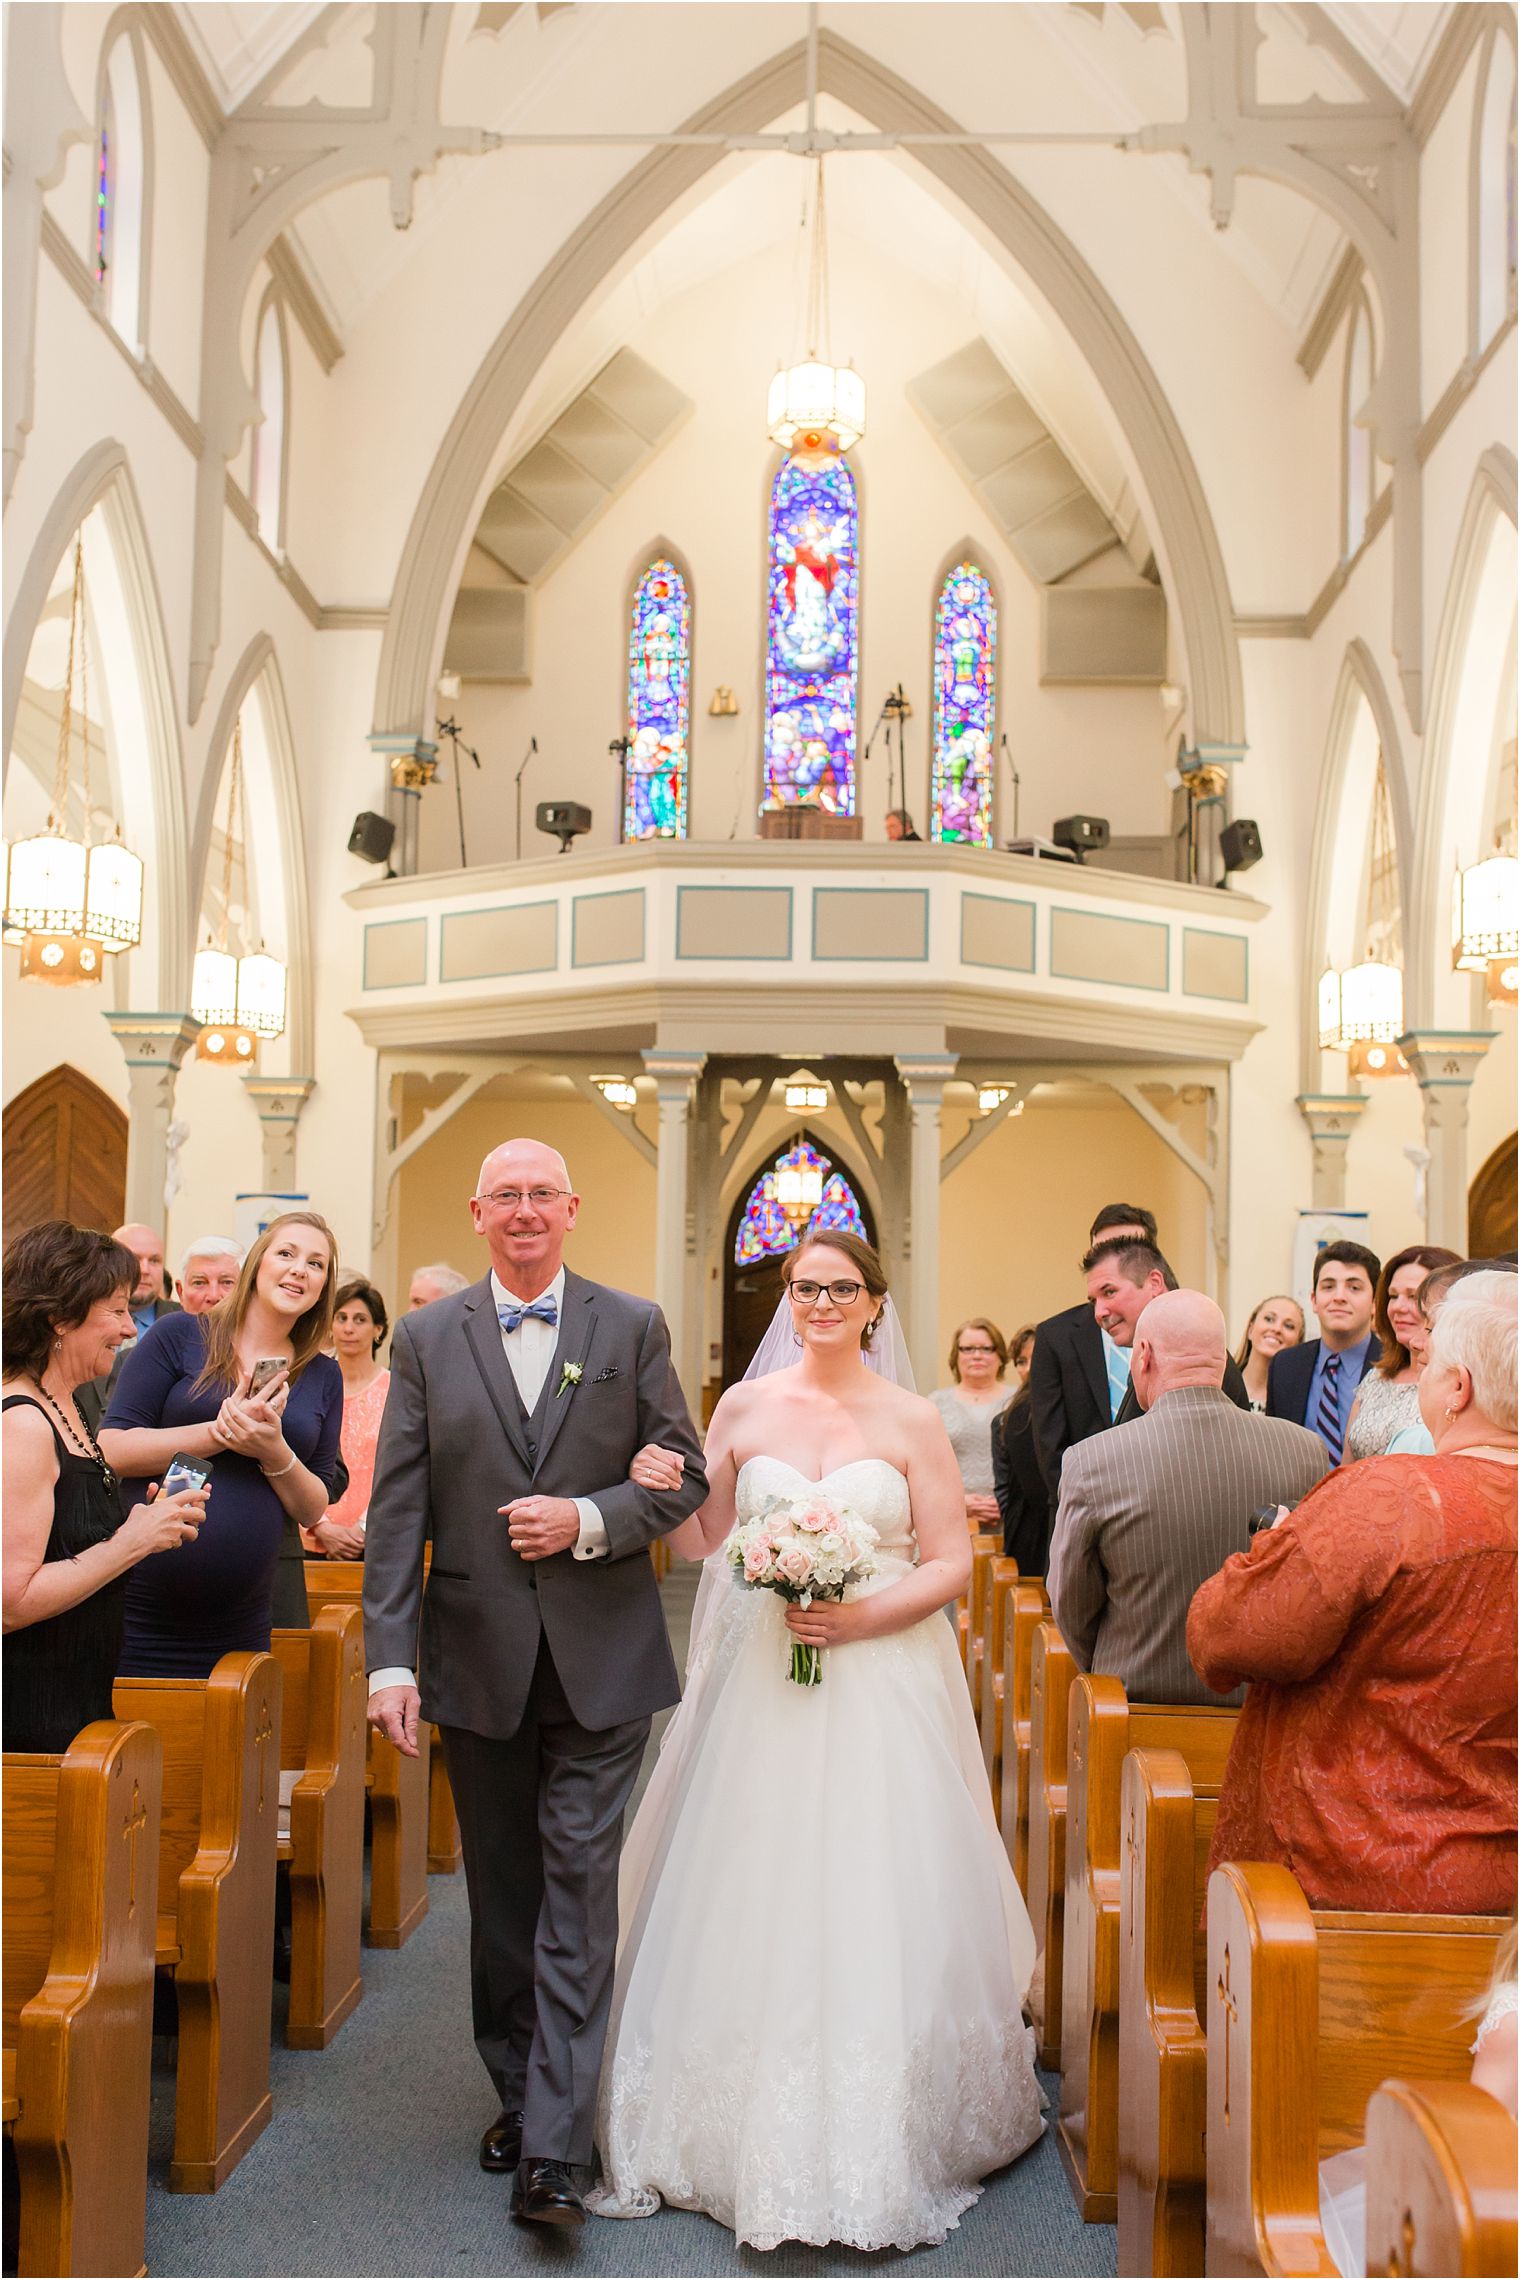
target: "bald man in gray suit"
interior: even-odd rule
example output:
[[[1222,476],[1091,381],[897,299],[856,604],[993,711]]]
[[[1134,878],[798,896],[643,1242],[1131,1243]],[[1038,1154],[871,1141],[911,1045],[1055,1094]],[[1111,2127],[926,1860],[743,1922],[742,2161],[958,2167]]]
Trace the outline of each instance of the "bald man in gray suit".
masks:
[[[1295,1505],[1327,1473],[1327,1457],[1318,1435],[1287,1421],[1240,1411],[1222,1389],[1226,1352],[1225,1319],[1213,1301],[1195,1291],[1175,1290],[1154,1298],[1139,1317],[1132,1350],[1131,1383],[1145,1414],[1070,1448],[1065,1456],[1048,1573],[1052,1614],[1080,1670],[1119,1677],[1131,1700],[1213,1706],[1243,1701],[1244,1691],[1215,1695],[1197,1677],[1186,1651],[1186,1622],[1193,1594],[1234,1553],[1248,1547],[1250,1515],[1264,1506]]]

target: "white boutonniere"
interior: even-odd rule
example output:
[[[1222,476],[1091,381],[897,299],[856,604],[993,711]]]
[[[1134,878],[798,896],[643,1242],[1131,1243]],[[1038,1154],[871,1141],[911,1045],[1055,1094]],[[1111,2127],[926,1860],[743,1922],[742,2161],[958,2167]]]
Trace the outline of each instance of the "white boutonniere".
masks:
[[[565,1392],[580,1384],[583,1374],[581,1365],[572,1361],[565,1361],[562,1366],[561,1378],[556,1391],[556,1399],[560,1398]]]

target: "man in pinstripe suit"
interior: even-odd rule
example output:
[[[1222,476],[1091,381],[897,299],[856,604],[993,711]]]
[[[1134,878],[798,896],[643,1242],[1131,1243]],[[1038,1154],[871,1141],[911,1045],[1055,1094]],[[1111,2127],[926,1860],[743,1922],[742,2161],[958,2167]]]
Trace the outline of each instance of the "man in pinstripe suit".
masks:
[[[1239,1410],[1223,1390],[1227,1331],[1221,1310],[1202,1293],[1175,1289],[1153,1299],[1138,1319],[1132,1350],[1131,1383],[1145,1414],[1078,1444],[1066,1453],[1051,1548],[1049,1591],[1053,1616],[1080,1670],[1117,1676],[1133,1701],[1214,1705],[1242,1701],[1244,1689],[1221,1697],[1204,1686],[1189,1661],[1184,1637],[1189,1606],[1196,1590],[1249,1541],[1248,1520],[1261,1506],[1295,1505],[1329,1469],[1324,1444],[1305,1427]]]

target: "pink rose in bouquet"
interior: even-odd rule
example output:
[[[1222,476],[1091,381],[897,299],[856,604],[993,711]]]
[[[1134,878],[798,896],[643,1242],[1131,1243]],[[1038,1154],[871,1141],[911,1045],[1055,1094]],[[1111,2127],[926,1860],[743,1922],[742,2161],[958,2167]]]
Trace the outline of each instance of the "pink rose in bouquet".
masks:
[[[760,1514],[736,1528],[728,1541],[726,1556],[739,1581],[748,1588],[771,1589],[788,1602],[806,1606],[817,1600],[843,1601],[849,1587],[876,1573],[877,1531],[843,1505],[824,1495],[772,1499]],[[794,1640],[788,1677],[803,1686],[822,1683],[822,1649]]]

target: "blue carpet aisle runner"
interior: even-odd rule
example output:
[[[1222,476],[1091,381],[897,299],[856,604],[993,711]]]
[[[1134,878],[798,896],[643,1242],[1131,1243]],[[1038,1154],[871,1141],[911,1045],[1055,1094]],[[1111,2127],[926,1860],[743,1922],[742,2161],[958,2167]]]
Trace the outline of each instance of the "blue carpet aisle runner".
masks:
[[[175,2196],[165,2190],[174,2111],[172,2077],[155,2070],[148,2223],[148,2270],[154,2275],[641,2275],[833,2275],[901,2269],[927,2275],[1112,2275],[1117,2267],[1114,2229],[1083,2226],[1075,2215],[1050,2128],[1029,2155],[993,2180],[943,2247],[904,2255],[787,2246],[769,2254],[737,2249],[730,2234],[704,2216],[668,2211],[639,2223],[589,2222],[578,2236],[547,2235],[511,2223],[508,2180],[482,2174],[476,2163],[476,2140],[493,2115],[492,2095],[470,2040],[466,1900],[463,1874],[430,1880],[430,1914],[399,1952],[364,1951],[365,1999],[326,2052],[297,2054],[282,2047],[284,1990],[277,1990],[272,2123],[228,2182],[215,2196]],[[672,1632],[683,1646],[693,1570],[667,1585]]]

